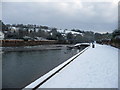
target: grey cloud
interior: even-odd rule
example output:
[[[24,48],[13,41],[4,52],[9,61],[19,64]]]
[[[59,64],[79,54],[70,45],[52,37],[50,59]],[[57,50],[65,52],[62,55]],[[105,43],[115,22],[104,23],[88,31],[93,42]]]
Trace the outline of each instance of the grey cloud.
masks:
[[[29,23],[33,24],[46,25],[61,28],[65,29],[66,28],[70,29],[74,28],[90,30],[101,32],[105,32],[106,31],[110,32],[117,28],[117,6],[110,3],[104,3],[96,2],[94,3],[88,2],[81,3],[81,6],[78,5],[80,4],[71,3],[67,3],[63,4],[56,2],[46,2],[48,3],[42,2],[37,3],[29,2],[31,3],[26,2],[20,3],[22,2],[16,2],[18,3],[12,2],[14,3],[5,2],[2,5],[3,17],[2,17],[4,22],[7,23],[18,23],[29,24]]]

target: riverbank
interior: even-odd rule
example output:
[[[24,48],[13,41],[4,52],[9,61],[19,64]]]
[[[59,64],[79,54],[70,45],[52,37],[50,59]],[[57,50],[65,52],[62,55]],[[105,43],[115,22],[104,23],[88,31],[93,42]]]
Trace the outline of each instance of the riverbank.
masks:
[[[3,52],[11,52],[22,51],[20,52],[25,51],[34,51],[47,50],[60,50],[66,48],[64,47],[69,47],[74,45],[64,45],[56,44],[54,45],[42,45],[32,46],[28,46],[14,47],[1,47]]]
[[[101,41],[97,41],[97,43],[102,44],[103,46],[103,44],[107,45],[111,45],[112,46],[120,49],[120,40],[103,40]]]
[[[30,46],[43,45],[47,45],[52,44],[50,45],[54,44],[57,44],[59,42],[55,40],[45,40],[35,41],[31,40],[31,41],[17,40],[0,40],[0,46],[3,47],[13,47],[26,46]]]

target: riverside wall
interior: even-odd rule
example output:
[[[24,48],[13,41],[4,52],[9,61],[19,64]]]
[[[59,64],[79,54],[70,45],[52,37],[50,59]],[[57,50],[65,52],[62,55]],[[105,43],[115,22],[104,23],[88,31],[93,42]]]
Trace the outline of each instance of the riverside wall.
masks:
[[[55,40],[47,40],[35,41],[31,41],[17,40],[0,40],[0,46],[3,47],[12,47],[25,46],[29,46],[42,45],[55,44],[57,44],[59,42]]]

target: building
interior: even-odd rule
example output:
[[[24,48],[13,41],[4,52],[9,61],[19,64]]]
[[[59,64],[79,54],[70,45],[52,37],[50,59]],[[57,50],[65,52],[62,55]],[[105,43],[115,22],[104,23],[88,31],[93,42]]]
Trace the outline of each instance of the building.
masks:
[[[0,31],[0,40],[3,40],[4,38],[4,33]]]

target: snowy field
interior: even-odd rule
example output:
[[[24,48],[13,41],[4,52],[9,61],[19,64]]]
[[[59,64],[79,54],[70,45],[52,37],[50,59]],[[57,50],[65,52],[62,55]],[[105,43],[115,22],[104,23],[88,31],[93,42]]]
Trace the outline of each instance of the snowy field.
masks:
[[[105,45],[101,45],[97,44],[96,43],[95,48],[89,47],[84,53],[80,54],[82,55],[76,54],[79,55],[76,59],[52,77],[39,87],[40,88],[118,88],[118,49],[110,46]],[[44,80],[56,71],[66,63],[70,61],[70,59],[65,62],[57,67],[34,82],[24,88],[33,88],[35,87]],[[74,55],[71,59],[75,57]]]

